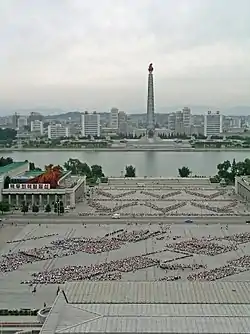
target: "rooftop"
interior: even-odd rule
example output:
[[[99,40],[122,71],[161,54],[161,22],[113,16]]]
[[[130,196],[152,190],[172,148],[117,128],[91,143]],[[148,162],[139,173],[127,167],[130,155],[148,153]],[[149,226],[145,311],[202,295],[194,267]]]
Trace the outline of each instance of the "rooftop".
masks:
[[[209,282],[190,282],[186,281],[172,282],[165,281],[155,282],[117,282],[119,281],[112,282],[108,281],[104,282],[100,281],[96,282],[92,281],[85,281],[81,282],[71,282],[66,284],[65,292],[69,303],[86,304],[106,303],[109,304],[129,304],[133,303],[140,304],[192,304],[205,304],[209,303],[216,304],[233,304],[250,303],[250,282]]]
[[[19,162],[14,162],[5,166],[0,167],[0,174],[4,174],[9,172],[10,171],[22,166],[23,165],[28,163],[25,161],[21,161]]]
[[[248,282],[193,283],[187,282],[183,283],[175,282],[76,282],[78,283],[66,283],[65,296],[70,299],[68,304],[62,293],[59,294],[43,326],[41,334],[65,333],[130,333],[134,332],[147,333],[221,333],[249,333],[250,319],[250,303],[249,290],[250,286]],[[79,298],[77,295],[79,290]]]

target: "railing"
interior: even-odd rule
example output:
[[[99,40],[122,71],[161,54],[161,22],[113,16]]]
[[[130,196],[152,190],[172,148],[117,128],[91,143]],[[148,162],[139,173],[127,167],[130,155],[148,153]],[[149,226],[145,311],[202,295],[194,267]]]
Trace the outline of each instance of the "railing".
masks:
[[[38,318],[39,323],[43,324],[45,321],[51,309],[51,307],[47,307],[45,308],[44,308],[38,311],[37,316],[37,320]]]

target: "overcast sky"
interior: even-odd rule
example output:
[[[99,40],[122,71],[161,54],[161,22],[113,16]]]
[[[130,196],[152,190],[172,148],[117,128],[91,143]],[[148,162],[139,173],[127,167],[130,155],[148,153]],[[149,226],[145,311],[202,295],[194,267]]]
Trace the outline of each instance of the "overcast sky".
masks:
[[[250,105],[250,0],[87,0],[2,0],[0,6],[0,105],[18,107],[32,107],[41,106],[105,111],[114,105],[125,111],[138,110],[145,110],[147,86],[147,69],[150,62],[154,63],[154,71],[156,106],[161,107],[175,105],[211,105],[219,108],[238,105]]]

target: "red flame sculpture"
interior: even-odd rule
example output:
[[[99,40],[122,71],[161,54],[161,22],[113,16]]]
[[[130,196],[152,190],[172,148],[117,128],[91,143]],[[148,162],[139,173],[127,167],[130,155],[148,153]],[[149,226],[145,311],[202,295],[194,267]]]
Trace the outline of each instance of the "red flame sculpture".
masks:
[[[151,62],[148,69],[149,73],[152,73],[153,71],[153,64]]]
[[[58,186],[58,182],[60,178],[62,175],[62,170],[60,166],[54,166],[51,164],[47,166],[45,166],[46,171],[42,174],[28,181],[27,183],[37,183],[50,184],[51,189],[52,188],[56,188]]]

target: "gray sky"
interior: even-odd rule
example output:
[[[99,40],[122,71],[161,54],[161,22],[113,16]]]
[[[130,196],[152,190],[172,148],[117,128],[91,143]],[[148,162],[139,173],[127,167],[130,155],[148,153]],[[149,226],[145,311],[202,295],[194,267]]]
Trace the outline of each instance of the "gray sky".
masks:
[[[31,107],[42,106],[68,108],[75,108],[104,111],[114,106],[129,112],[136,109],[144,111],[146,98],[147,68],[150,62],[154,63],[156,106],[161,107],[175,105],[210,105],[221,107],[250,104],[250,0],[90,0],[2,0],[0,6],[0,105],[18,107]]]

